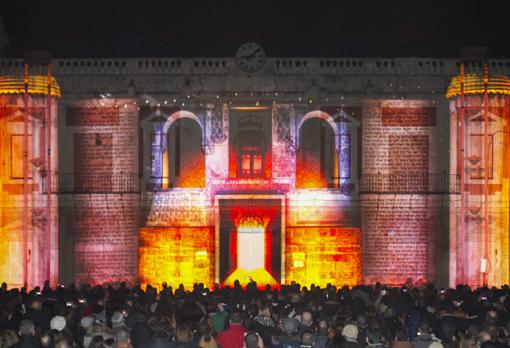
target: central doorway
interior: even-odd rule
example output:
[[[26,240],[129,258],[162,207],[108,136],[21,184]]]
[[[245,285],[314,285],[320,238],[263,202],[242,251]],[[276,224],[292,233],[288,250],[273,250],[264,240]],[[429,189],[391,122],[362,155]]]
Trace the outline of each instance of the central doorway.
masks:
[[[251,281],[256,281],[258,287],[263,288],[268,284],[272,287],[279,287],[284,277],[284,259],[281,254],[284,249],[284,202],[283,196],[277,195],[217,195],[216,200],[217,213],[216,226],[216,282],[225,286],[232,286],[236,280],[244,287]]]

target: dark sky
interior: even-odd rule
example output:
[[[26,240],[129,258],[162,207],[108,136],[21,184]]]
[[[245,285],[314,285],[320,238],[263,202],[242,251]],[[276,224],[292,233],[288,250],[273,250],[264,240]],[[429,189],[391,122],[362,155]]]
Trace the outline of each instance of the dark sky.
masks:
[[[55,56],[68,57],[135,56],[231,56],[239,44],[246,41],[260,41],[270,56],[457,56],[461,45],[488,45],[491,57],[510,57],[510,15],[503,7],[504,1],[456,0],[403,1],[399,0],[339,0],[329,3],[311,0],[305,1],[268,1],[240,0],[236,2],[202,1],[183,0],[179,1],[114,0],[69,0],[25,1],[3,0],[0,10],[11,44],[6,54],[18,55],[28,48],[50,48]]]

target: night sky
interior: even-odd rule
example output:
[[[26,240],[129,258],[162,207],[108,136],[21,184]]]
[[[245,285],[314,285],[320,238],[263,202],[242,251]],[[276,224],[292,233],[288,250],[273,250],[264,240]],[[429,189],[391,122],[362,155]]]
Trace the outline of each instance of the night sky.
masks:
[[[2,0],[0,11],[11,45],[2,53],[7,56],[20,56],[26,48],[48,48],[57,57],[96,57],[189,56],[231,56],[239,44],[246,41],[257,41],[264,46],[269,56],[378,56],[382,57],[407,56],[458,57],[460,45],[489,45],[489,57],[502,58],[510,57],[510,14],[503,9],[504,1],[471,0],[461,1],[439,0],[420,1],[382,0],[335,1],[335,6],[314,0],[305,1],[279,1],[277,5],[267,1],[210,2],[186,1],[147,1],[143,0],[109,1],[84,0],[10,1]]]

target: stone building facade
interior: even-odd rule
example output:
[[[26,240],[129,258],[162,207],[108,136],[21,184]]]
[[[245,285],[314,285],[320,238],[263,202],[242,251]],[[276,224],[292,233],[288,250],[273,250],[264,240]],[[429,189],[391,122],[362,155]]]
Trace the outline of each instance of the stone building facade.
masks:
[[[377,281],[400,285],[408,278],[430,280],[442,285],[456,284],[458,242],[454,237],[458,228],[459,180],[452,146],[457,142],[451,114],[456,114],[446,94],[451,79],[459,73],[460,61],[451,59],[405,58],[386,59],[360,58],[268,58],[259,71],[244,73],[232,58],[141,59],[53,59],[53,73],[63,92],[55,111],[57,142],[54,147],[55,163],[52,191],[58,199],[54,209],[58,225],[58,241],[47,240],[53,251],[54,280],[99,283],[120,280],[157,284],[163,281],[190,286],[195,282],[230,284],[236,277],[276,285],[294,280],[304,283],[352,285]],[[2,194],[2,264],[23,268],[24,259],[19,251],[20,207],[10,203],[21,196],[7,189],[13,178],[2,165]],[[508,218],[499,219],[497,237],[491,241],[495,254],[489,278],[492,285],[509,282]],[[0,76],[23,76],[23,60],[0,60]],[[12,130],[2,132],[2,163],[12,161]],[[496,215],[508,216],[508,185],[501,182]],[[491,75],[509,75],[510,60],[493,60],[488,62]],[[469,284],[480,285],[479,255],[473,250]],[[23,284],[22,271],[11,275],[5,266],[0,275],[11,284]],[[508,128],[509,109],[501,108],[498,121],[502,130]],[[506,180],[508,169],[501,158],[501,176],[490,180]],[[470,236],[482,235],[480,228],[470,224]],[[466,67],[469,72],[481,73],[476,62]],[[497,146],[506,149],[509,140],[500,134],[502,140]],[[475,251],[478,236],[466,242]],[[15,102],[4,98],[1,105],[5,108]],[[43,275],[31,279],[31,284],[41,283]],[[22,99],[22,94],[13,93],[8,97]],[[4,116],[0,122],[10,123]]]

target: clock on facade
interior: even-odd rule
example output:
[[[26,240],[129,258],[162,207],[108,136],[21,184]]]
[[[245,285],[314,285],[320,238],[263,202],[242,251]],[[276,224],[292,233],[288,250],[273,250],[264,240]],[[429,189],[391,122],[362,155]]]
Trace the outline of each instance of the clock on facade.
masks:
[[[251,42],[243,43],[236,51],[235,58],[236,62],[240,69],[246,72],[251,73],[256,71],[260,69],[264,66],[266,60],[266,56],[263,48],[259,44]]]

